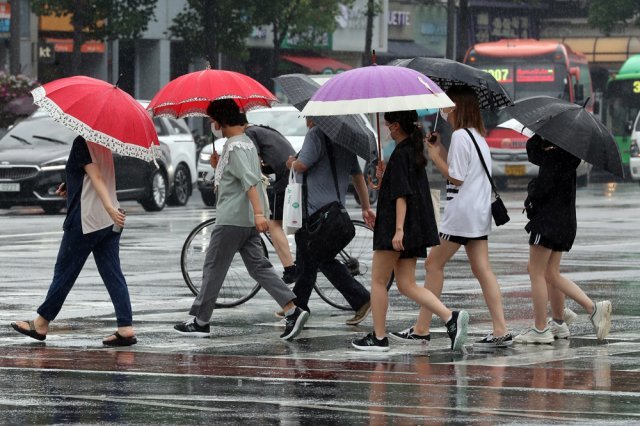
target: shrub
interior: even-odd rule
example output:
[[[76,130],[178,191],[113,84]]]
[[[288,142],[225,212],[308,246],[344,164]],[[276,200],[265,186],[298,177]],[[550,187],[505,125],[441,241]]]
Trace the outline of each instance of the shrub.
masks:
[[[26,97],[31,98],[30,91],[39,85],[37,81],[25,75],[15,75],[9,74],[0,70],[0,128],[7,127],[15,122],[15,120],[22,116],[29,115],[26,113],[13,110],[7,110],[7,105],[14,99]]]

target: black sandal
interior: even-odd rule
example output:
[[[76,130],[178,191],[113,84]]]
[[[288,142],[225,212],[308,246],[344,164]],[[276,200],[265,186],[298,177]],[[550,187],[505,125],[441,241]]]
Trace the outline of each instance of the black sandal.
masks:
[[[128,337],[123,336],[117,331],[111,335],[116,337],[115,339],[107,340],[103,340],[103,345],[108,346],[115,347],[119,347],[130,346],[136,344],[137,340],[136,336],[132,336]]]
[[[46,340],[46,334],[41,334],[36,331],[35,325],[33,319],[28,321],[24,321],[29,325],[29,330],[26,330],[19,327],[16,322],[11,322],[11,325],[14,330],[22,334],[37,340],[42,341]]]

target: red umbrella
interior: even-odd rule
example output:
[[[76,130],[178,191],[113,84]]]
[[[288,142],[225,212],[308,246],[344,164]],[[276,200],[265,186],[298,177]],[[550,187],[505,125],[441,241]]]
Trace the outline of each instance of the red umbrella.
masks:
[[[159,143],[155,126],[148,111],[135,99],[115,85],[86,76],[75,76],[56,80],[32,90],[35,104],[42,108],[54,119],[82,136],[87,140],[104,146],[121,155],[139,158],[148,161],[154,160]]]
[[[171,81],[162,88],[153,98],[147,108],[155,116],[167,116],[175,118],[194,116],[207,116],[206,110],[210,102],[219,99],[230,98],[234,99],[242,111],[248,111],[252,109],[263,107],[269,107],[278,100],[272,93],[261,84],[250,77],[240,73],[224,70],[204,69],[206,70],[186,74]]]

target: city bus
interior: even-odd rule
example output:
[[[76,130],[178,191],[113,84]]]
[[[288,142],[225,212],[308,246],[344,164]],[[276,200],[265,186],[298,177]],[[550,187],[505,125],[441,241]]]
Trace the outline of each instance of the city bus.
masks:
[[[635,55],[628,58],[616,75],[608,80],[603,98],[603,106],[602,115],[603,121],[613,134],[617,142],[625,172],[628,176],[630,156],[630,143],[633,124],[640,110],[640,55]]]
[[[562,99],[583,105],[587,102],[586,108],[591,111],[593,105],[591,80],[588,62],[586,56],[557,41],[526,39],[504,39],[496,42],[479,43],[470,47],[465,56],[464,63],[488,72],[505,88],[514,101],[535,96],[549,96]],[[495,126],[506,119],[494,111],[484,111],[483,116],[487,130],[486,139],[492,154],[492,174],[496,183],[504,188],[514,181],[522,182],[523,178],[536,177],[538,168],[528,161],[526,151],[526,137],[515,131]],[[578,171],[578,182],[582,187],[588,183],[590,166],[582,164]]]

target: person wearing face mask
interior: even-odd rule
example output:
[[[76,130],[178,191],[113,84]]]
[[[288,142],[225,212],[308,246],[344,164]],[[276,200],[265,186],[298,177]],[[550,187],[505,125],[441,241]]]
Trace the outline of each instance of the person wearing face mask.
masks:
[[[280,338],[288,341],[300,333],[310,313],[297,307],[295,302],[296,296],[281,279],[263,252],[260,232],[265,232],[269,229],[267,216],[269,208],[258,155],[255,146],[245,133],[246,118],[232,98],[211,102],[207,110],[216,131],[221,130],[223,136],[227,138],[221,155],[212,155],[212,165],[215,169],[215,184],[217,192],[216,223],[212,232],[203,267],[202,288],[192,305],[190,312],[193,318],[175,325],[174,329],[181,334],[199,337],[208,337],[210,333],[209,323],[216,301],[235,253],[240,254],[249,273],[276,301],[285,313],[285,329]]]
[[[437,226],[430,193],[429,183],[425,169],[426,161],[424,154],[422,130],[416,124],[418,117],[416,111],[398,111],[384,113],[385,123],[397,145],[389,159],[381,179],[374,232],[371,295],[374,330],[366,336],[352,340],[352,346],[362,351],[388,351],[389,346],[385,325],[388,301],[387,283],[393,271],[400,292],[426,309],[435,312],[445,322],[452,350],[460,350],[465,342],[469,317],[467,311],[451,311],[429,290],[416,284],[415,273],[417,259],[426,257],[427,248],[439,245]]]
[[[491,185],[487,177],[474,144],[475,140],[487,166],[491,171],[491,158],[489,148],[483,136],[485,130],[475,92],[471,87],[465,85],[451,86],[446,92],[456,106],[441,109],[441,118],[447,121],[453,129],[449,151],[442,146],[440,134],[429,134],[427,141],[429,156],[436,167],[447,180],[445,208],[439,229],[440,245],[432,248],[425,263],[426,273],[425,286],[440,298],[444,282],[444,267],[460,247],[464,246],[473,274],[479,282],[492,319],[493,330],[484,338],[474,344],[481,347],[498,348],[511,346],[514,338],[507,328],[503,310],[500,288],[489,262],[488,237],[491,230]],[[431,338],[429,333],[432,316],[432,311],[423,307],[414,326],[399,332],[394,332],[389,335],[394,340],[407,343],[427,344]]]
[[[245,119],[245,133],[254,144],[262,163],[262,173],[267,174],[275,174],[275,179],[268,194],[271,213],[269,224],[269,230],[276,253],[284,269],[282,278],[285,283],[290,284],[294,282],[299,275],[299,271],[294,262],[287,237],[283,231],[282,224],[285,193],[288,182],[289,172],[286,163],[289,157],[295,154],[295,150],[289,141],[278,131],[268,126],[249,124]],[[216,138],[223,138],[221,132],[212,124],[212,132]]]

